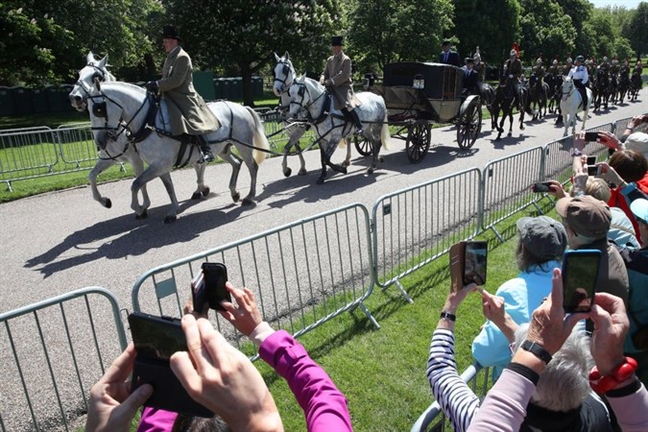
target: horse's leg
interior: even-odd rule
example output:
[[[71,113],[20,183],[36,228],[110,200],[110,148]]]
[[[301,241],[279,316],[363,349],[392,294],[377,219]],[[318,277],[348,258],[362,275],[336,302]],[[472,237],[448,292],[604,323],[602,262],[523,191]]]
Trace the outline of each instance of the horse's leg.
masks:
[[[346,167],[350,166],[351,152],[351,143],[350,139],[348,137],[344,138],[346,144],[347,149],[346,153],[346,157],[342,164],[342,166]]]
[[[147,167],[140,175],[136,177],[131,186],[131,208],[136,212],[136,219],[142,219],[147,217],[147,207],[139,205],[137,197],[138,197],[138,192],[150,181],[165,174],[169,173],[169,167],[152,164]],[[171,214],[175,216],[177,214],[178,202],[174,192],[168,196],[170,196],[172,208]]]
[[[325,180],[326,176],[327,166],[327,162],[326,153],[324,148],[327,144],[328,143],[323,143],[319,145],[320,151],[321,168],[321,172],[320,176],[315,183],[319,184],[323,184]]]
[[[116,163],[112,160],[98,159],[95,165],[91,171],[88,177],[93,197],[94,200],[99,202],[103,206],[107,208],[111,208],[112,204],[110,199],[102,196],[99,191],[97,185],[97,176],[106,169]]]
[[[240,198],[240,193],[236,190],[236,186],[242,162],[241,159],[233,154],[228,150],[219,154],[219,157],[230,164],[232,167],[232,173],[230,179],[229,188],[231,197],[234,202],[238,202]],[[256,172],[255,170],[253,179],[256,183]],[[252,174],[252,170],[250,173]]]
[[[249,171],[250,175],[250,186],[248,195],[241,201],[243,206],[250,205],[254,203],[253,199],[254,199],[256,195],[256,191],[257,177],[259,166],[255,160],[250,151],[247,155],[242,155],[243,159],[242,160],[234,155],[232,155],[237,161],[239,169],[240,170],[241,163],[245,163],[245,164]],[[234,182],[234,186],[235,188],[237,179],[235,177]]]
[[[191,199],[194,200],[200,199],[202,197],[206,197],[210,192],[210,188],[204,184],[204,175],[206,168],[207,164],[194,164],[194,169],[196,173],[197,178],[196,180],[197,184],[197,188],[192,195]]]
[[[177,199],[171,177],[170,173],[167,172],[159,176],[162,181],[167,192],[171,200],[171,212],[166,215],[164,221],[165,224],[174,222],[177,218],[178,209],[179,207]]]
[[[145,168],[143,160],[137,155],[131,154],[127,156],[136,176],[140,176],[144,171]],[[150,207],[150,199],[147,190],[146,184],[144,184],[141,189],[142,196],[143,200],[143,204],[142,206],[146,209]]]
[[[287,160],[288,156],[290,153],[290,151],[294,145],[294,141],[293,138],[294,132],[290,134],[289,140],[284,149],[283,157],[282,162],[282,171],[285,177],[289,177],[291,175],[292,171],[287,165]],[[300,152],[300,156],[301,158],[301,154]]]

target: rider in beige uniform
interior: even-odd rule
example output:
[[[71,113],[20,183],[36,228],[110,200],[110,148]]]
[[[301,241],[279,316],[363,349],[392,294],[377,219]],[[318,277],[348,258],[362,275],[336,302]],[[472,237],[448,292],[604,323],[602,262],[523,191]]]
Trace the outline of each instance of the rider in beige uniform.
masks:
[[[327,87],[328,90],[333,96],[335,108],[350,116],[356,127],[356,134],[361,135],[364,133],[362,125],[357,115],[356,108],[362,104],[357,98],[354,93],[352,85],[352,77],[351,60],[342,50],[343,41],[341,36],[334,36],[331,43],[333,55],[327,59],[325,69],[320,78],[320,82]]]
[[[195,136],[204,156],[201,162],[210,162],[215,159],[203,134],[219,129],[220,125],[218,120],[207,106],[202,98],[195,90],[193,85],[192,64],[191,59],[180,45],[181,41],[178,30],[171,26],[165,26],[163,32],[163,45],[168,55],[163,66],[162,77],[159,81],[150,81],[145,85],[148,90],[155,93],[159,91],[165,101],[168,110],[171,133],[181,141],[187,141],[187,136]]]

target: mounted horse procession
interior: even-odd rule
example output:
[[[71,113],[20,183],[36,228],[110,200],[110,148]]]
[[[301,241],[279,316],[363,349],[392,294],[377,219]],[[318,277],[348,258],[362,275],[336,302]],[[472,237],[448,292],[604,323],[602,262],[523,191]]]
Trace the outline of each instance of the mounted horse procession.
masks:
[[[602,94],[587,88],[588,76],[583,56],[578,56],[574,65],[570,67],[571,58],[562,70],[555,59],[547,74],[539,57],[529,79],[525,80],[516,43],[499,71],[499,85],[494,88],[485,81],[486,64],[482,61],[479,49],[460,66],[459,55],[450,49],[450,41],[444,41],[438,62],[398,62],[385,64],[381,81],[372,73],[364,75],[363,92],[354,93],[351,60],[342,50],[342,36],[332,37],[330,55],[319,81],[297,73],[288,52],[281,57],[275,54],[273,92],[279,99],[279,105],[264,117],[281,119],[284,128],[272,134],[284,133],[288,138],[282,154],[270,148],[261,117],[253,108],[222,100],[206,103],[193,87],[191,59],[182,48],[178,29],[165,25],[163,33],[163,45],[167,54],[161,79],[147,82],[144,87],[118,81],[107,69],[107,56],[98,61],[91,52],[69,97],[75,109],[89,112],[92,132],[99,152],[99,158],[89,177],[93,198],[109,209],[113,203],[101,195],[96,184],[97,175],[115,163],[132,164],[136,177],[131,186],[131,207],[138,218],[146,218],[150,203],[145,184],[159,176],[171,200],[171,208],[164,220],[166,224],[176,220],[179,206],[170,173],[174,168],[192,166],[196,173],[197,187],[191,199],[206,197],[211,190],[204,182],[206,165],[217,155],[232,166],[229,188],[232,200],[237,203],[241,198],[236,186],[241,166],[246,165],[251,177],[250,191],[242,201],[243,206],[253,204],[256,193],[256,180],[259,167],[268,154],[282,156],[282,171],[287,178],[293,172],[288,166],[288,156],[296,154],[300,161],[299,176],[307,173],[302,152],[318,145],[322,169],[316,183],[324,183],[328,168],[345,175],[351,159],[352,142],[360,155],[373,157],[365,173],[371,175],[382,160],[380,148],[389,149],[394,139],[405,141],[405,153],[412,164],[421,162],[431,147],[434,125],[452,125],[456,130],[456,141],[461,152],[471,149],[481,134],[484,107],[490,113],[492,130],[498,132],[496,140],[502,139],[506,117],[510,123],[508,136],[512,135],[514,111],[519,111],[519,129],[524,130],[525,113],[538,121],[553,109],[564,123],[565,137],[570,126],[575,134],[577,112],[584,112],[582,126],[584,130],[590,107]],[[639,62],[630,80],[628,67],[619,68],[620,82],[630,84],[628,91],[630,100],[637,95],[632,90],[636,76],[642,76]],[[346,157],[340,165],[331,161],[337,146],[346,146]],[[303,150],[300,141],[307,130],[314,130],[316,138]],[[605,80],[597,75],[594,86]]]

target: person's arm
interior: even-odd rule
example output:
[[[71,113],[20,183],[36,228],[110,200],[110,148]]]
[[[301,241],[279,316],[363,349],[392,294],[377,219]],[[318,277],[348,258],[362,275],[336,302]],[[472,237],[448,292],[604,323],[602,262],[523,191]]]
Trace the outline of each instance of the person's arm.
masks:
[[[456,316],[456,310],[468,293],[475,289],[475,285],[471,284],[455,293],[451,292],[446,300],[442,313],[447,314],[440,318],[432,338],[427,366],[427,377],[433,394],[444,413],[451,421],[455,431],[465,431],[479,407],[479,399],[466,383],[462,380],[457,371],[454,349],[454,327]]]
[[[157,82],[160,92],[163,92],[171,90],[180,86],[184,83],[186,75],[191,72],[190,59],[188,55],[178,55],[174,63],[172,71],[168,77],[158,80]]]
[[[307,428],[309,432],[344,431],[353,431],[346,399],[323,369],[309,357],[305,348],[283,329],[270,334],[262,343],[259,350],[260,357],[276,370],[278,374],[286,380],[297,401],[305,413]]]
[[[307,426],[310,432],[331,430],[342,431],[352,431],[350,416],[345,396],[337,388],[326,372],[310,358],[304,347],[285,331],[276,331],[266,322],[262,321],[261,313],[256,305],[252,291],[247,288],[237,289],[228,282],[226,287],[236,302],[236,306],[228,301],[221,303],[226,310],[219,313],[259,347],[259,356],[287,381],[290,388],[305,414]]]

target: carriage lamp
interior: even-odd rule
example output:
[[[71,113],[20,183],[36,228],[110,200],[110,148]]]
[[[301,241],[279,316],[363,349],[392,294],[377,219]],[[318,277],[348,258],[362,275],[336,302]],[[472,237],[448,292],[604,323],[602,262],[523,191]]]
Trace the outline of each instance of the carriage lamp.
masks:
[[[363,86],[364,90],[368,90],[374,85],[375,79],[373,73],[365,73],[364,77]]]
[[[413,88],[418,89],[423,89],[425,85],[425,81],[422,75],[420,74],[416,74],[414,77],[413,84]]]

